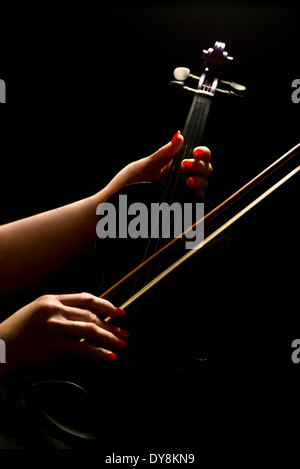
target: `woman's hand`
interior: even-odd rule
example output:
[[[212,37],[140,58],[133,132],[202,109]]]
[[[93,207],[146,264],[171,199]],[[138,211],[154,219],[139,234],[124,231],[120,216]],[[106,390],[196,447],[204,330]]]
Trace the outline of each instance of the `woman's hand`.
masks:
[[[211,152],[207,147],[201,146],[203,147],[196,147],[193,151],[193,158],[183,160],[181,166],[183,170],[193,174],[194,175],[187,178],[187,184],[190,188],[195,190],[197,194],[203,198],[205,197],[205,190],[208,185],[208,177],[212,172],[212,166],[210,162]]]
[[[110,183],[113,187],[113,191],[116,191],[128,184],[139,182],[163,182],[166,178],[172,161],[174,157],[180,150],[184,141],[183,137],[178,131],[170,142],[151,155],[131,163],[121,170]],[[195,190],[197,194],[203,197],[205,196],[205,190],[208,184],[208,177],[212,171],[212,166],[210,162],[211,153],[207,147],[198,147],[193,150],[192,158],[183,160],[181,166],[182,170],[194,175],[187,178],[187,184],[190,188]]]
[[[103,190],[93,196],[78,202],[1,227],[1,250],[0,255],[2,266],[1,288],[7,295],[36,281],[52,272],[93,245],[95,233],[95,219],[96,207],[105,201],[115,192],[128,184],[136,182],[162,182],[166,179],[173,157],[181,150],[184,139],[178,131],[171,141],[150,156],[131,163],[121,170]],[[117,356],[110,350],[125,347],[128,333],[113,325],[104,321],[100,316],[119,317],[123,313],[108,302],[88,294],[72,294],[70,295],[48,295],[41,297],[19,310],[0,325],[0,339],[5,340],[7,364],[0,364],[0,375],[11,369],[36,364],[63,354],[71,353],[102,360],[110,360]],[[182,170],[188,172],[187,185],[203,197],[212,169],[210,162],[210,150],[205,147],[199,147],[194,149],[190,159],[186,159],[181,163]],[[22,269],[20,269],[20,259],[22,259]],[[87,341],[80,342],[81,337]]]
[[[114,307],[111,303],[87,293],[80,294],[52,295],[46,295],[39,298],[22,308],[11,316],[0,325],[0,338],[5,341],[7,364],[0,364],[0,376],[10,370],[40,363],[57,356],[70,353],[101,360],[111,360],[117,357],[111,350],[125,348],[129,333],[110,323],[105,322],[100,316],[118,318],[124,315],[124,311]],[[80,341],[83,337],[86,341]]]

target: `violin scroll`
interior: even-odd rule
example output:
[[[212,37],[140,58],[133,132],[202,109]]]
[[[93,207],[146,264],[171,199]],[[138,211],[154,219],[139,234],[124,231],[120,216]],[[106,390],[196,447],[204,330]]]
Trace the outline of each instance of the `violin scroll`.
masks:
[[[216,69],[216,72],[220,71],[224,65],[232,61],[233,57],[228,56],[228,54],[225,50],[225,43],[216,41],[214,47],[207,50],[203,50],[202,57],[205,61],[205,65],[207,70],[211,70]]]
[[[218,92],[225,94],[243,97],[242,93],[247,89],[245,87],[234,82],[219,80],[219,77],[224,66],[233,60],[225,50],[225,43],[217,41],[214,46],[214,47],[207,50],[203,50],[202,57],[205,61],[205,69],[201,76],[199,77],[190,73],[190,69],[186,67],[177,67],[174,71],[174,77],[176,81],[171,81],[169,84],[175,92],[179,93],[186,92],[190,94],[205,94],[212,97]],[[185,80],[190,80],[197,81],[197,89],[185,85]],[[218,87],[219,82],[230,88],[228,89],[222,89]]]

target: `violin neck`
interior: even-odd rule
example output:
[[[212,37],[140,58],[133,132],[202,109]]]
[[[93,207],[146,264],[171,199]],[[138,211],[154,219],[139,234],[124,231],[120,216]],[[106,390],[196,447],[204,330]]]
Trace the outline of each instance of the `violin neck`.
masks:
[[[194,148],[202,144],[202,140],[208,117],[211,104],[211,98],[197,93],[194,97],[182,134],[184,138],[184,142],[181,149],[174,159],[172,165],[166,185],[166,191],[164,195],[164,200],[170,203],[180,199],[186,192],[186,182],[187,174],[181,170],[181,162],[185,159],[192,158],[192,153]]]
[[[205,127],[206,127],[208,117],[212,101],[210,97],[202,95],[195,95],[184,127],[183,134],[185,139],[185,143],[182,148],[182,151],[185,147],[188,151],[192,150],[196,146],[201,145]],[[189,153],[182,159],[190,157]]]

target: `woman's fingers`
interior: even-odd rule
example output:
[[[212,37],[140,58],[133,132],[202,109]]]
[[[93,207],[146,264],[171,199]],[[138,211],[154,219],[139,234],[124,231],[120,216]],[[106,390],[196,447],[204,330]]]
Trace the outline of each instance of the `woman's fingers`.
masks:
[[[163,182],[167,175],[172,161],[175,155],[178,153],[182,146],[184,140],[179,130],[174,136],[171,141],[166,144],[160,148],[155,152],[149,156],[145,158],[134,163],[134,172],[138,174],[138,178],[133,178],[138,181],[159,182]]]
[[[82,356],[88,358],[105,361],[112,360],[116,359],[116,355],[114,352],[107,350],[92,343],[86,341],[80,342],[82,341],[70,341],[68,348],[68,352],[73,354]]]
[[[208,178],[212,172],[213,168],[210,162],[211,154],[210,150],[206,147],[196,147],[193,151],[193,159],[186,159],[182,161],[181,165],[182,169],[188,173],[192,173],[193,175],[187,178],[187,185],[192,189],[194,189],[197,194],[203,198],[205,197],[205,192],[204,192],[208,185]]]
[[[200,197],[204,198],[205,196],[205,189],[206,189],[208,185],[208,181],[207,178],[198,176],[193,176],[188,178],[187,179],[187,184],[190,188],[195,190],[195,191]]]
[[[129,337],[130,333],[114,325],[110,322],[106,322],[100,318],[97,314],[90,312],[92,311],[66,306],[63,308],[65,318],[70,321],[77,322],[82,322],[95,324],[95,325],[112,334],[118,338],[125,339]]]
[[[212,166],[210,163],[211,154],[210,150],[206,147],[202,146],[203,147],[196,147],[193,151],[193,159],[186,159],[182,161],[182,169],[186,171],[195,173],[207,177],[212,173]]]
[[[77,294],[61,295],[58,298],[62,304],[67,306],[71,306],[84,309],[94,313],[98,315],[99,314],[113,318],[118,318],[125,315],[125,311],[121,310],[120,308],[116,308],[113,304],[106,300],[97,297],[91,294],[87,293],[81,293]]]
[[[81,293],[79,294],[59,295],[55,297],[49,295],[48,300],[52,307],[53,316],[48,320],[52,325],[52,330],[59,331],[58,339],[61,349],[66,353],[73,353],[105,360],[115,358],[116,354],[109,349],[119,350],[127,346],[126,340],[130,336],[129,332],[122,329],[116,326],[110,322],[106,322],[100,315],[117,318],[124,316],[125,312],[115,307],[109,302],[87,293]]]
[[[182,169],[188,172],[190,172],[204,176],[208,177],[212,172],[212,166],[209,162],[201,160],[191,159],[187,159],[182,161]]]
[[[110,347],[118,349],[124,348],[127,345],[123,338],[121,338],[114,333],[118,331],[112,332],[92,322],[78,321],[68,321],[63,325],[64,331],[64,335],[68,337],[74,337],[91,341],[107,345]]]
[[[210,149],[204,146],[200,146],[202,147],[198,147],[194,148],[193,153],[193,157],[196,159],[198,159],[209,162],[211,157],[211,153]]]
[[[187,184],[190,188],[195,189],[200,189],[204,190],[207,188],[208,184],[208,180],[206,177],[200,176],[192,176],[187,179]]]
[[[156,163],[159,168],[161,168],[168,164],[178,152],[181,148],[184,140],[179,130],[174,136],[171,141],[166,144],[159,149],[149,157],[152,164]]]

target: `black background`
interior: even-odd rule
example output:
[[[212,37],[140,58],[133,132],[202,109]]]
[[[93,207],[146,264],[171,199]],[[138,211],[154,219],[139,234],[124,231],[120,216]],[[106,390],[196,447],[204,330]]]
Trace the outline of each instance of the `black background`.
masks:
[[[300,11],[294,2],[145,2],[141,4],[113,2],[106,6],[101,2],[1,2],[0,78],[6,81],[8,106],[1,111],[1,208],[0,219],[2,223],[58,206],[92,194],[101,188],[126,163],[149,154],[171,139],[177,129],[182,129],[191,101],[190,97],[175,97],[167,88],[174,67],[187,65],[196,76],[202,72],[201,52],[219,41],[225,42],[227,52],[235,58],[222,77],[247,86],[245,99],[215,99],[204,143],[211,148],[214,170],[206,196],[218,203],[299,142],[299,106],[291,101],[292,81],[300,77],[299,44]],[[226,277],[227,293],[224,299],[221,328],[216,323],[214,349],[223,379],[227,382],[228,356],[234,363],[229,374],[237,400],[230,398],[234,416],[241,412],[242,416],[227,440],[224,421],[215,445],[297,444],[297,416],[296,399],[299,369],[290,363],[291,341],[299,336],[300,328],[297,316],[298,240],[298,224],[299,202],[297,182],[296,177],[234,228],[232,254]],[[288,435],[280,430],[279,421],[290,428]]]

